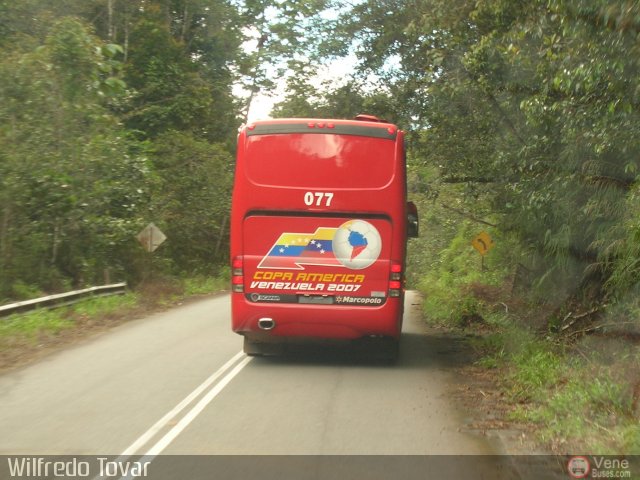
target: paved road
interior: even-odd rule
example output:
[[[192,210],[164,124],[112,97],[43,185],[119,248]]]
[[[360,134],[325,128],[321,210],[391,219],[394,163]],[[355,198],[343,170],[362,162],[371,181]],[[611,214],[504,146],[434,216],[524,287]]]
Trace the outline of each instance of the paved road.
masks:
[[[493,449],[482,439],[460,431],[464,420],[447,395],[454,373],[441,354],[452,347],[447,340],[429,334],[417,315],[415,294],[408,292],[400,359],[395,366],[373,363],[353,356],[321,354],[283,358],[250,358],[241,354],[241,338],[229,331],[229,300],[226,295],[205,299],[120,326],[23,369],[0,376],[0,454],[7,455],[121,455],[121,459],[143,454],[288,455],[423,455],[491,454]]]

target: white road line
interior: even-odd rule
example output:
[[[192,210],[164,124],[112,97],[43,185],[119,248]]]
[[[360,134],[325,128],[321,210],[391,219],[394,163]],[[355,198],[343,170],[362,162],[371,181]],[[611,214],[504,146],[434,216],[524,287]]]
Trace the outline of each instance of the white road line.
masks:
[[[123,462],[135,455],[137,451],[147,443],[175,417],[216,381],[220,377],[226,373],[244,354],[241,350],[192,392],[125,450],[114,462],[118,463]],[[150,462],[170,444],[224,388],[249,362],[253,357],[246,357],[216,385],[159,441],[138,461],[145,463]],[[133,476],[121,476],[119,480],[132,480]],[[99,474],[93,480],[104,479]]]
[[[120,456],[127,458],[133,455],[147,443],[164,427],[196,398],[239,360],[245,354],[240,351],[185,398],[170,411],[159,420],[146,432],[131,444]]]
[[[158,455],[179,435],[230,382],[252,359],[252,357],[245,357],[242,361],[207,393],[160,441],[158,441],[144,456],[154,456]]]

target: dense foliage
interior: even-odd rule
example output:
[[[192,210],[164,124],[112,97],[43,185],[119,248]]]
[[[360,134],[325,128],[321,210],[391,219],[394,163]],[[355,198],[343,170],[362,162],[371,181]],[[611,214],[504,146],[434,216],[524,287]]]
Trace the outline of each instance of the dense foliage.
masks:
[[[446,0],[359,1],[332,12],[329,0],[69,0],[54,6],[45,0],[0,1],[0,239],[0,297],[19,297],[21,289],[58,289],[102,280],[104,274],[138,281],[145,273],[148,261],[133,236],[151,220],[167,232],[170,241],[154,255],[157,268],[174,273],[209,271],[225,261],[229,202],[235,134],[255,93],[272,90],[275,79],[287,77],[287,97],[273,110],[276,116],[350,117],[364,111],[398,123],[409,132],[410,189],[433,233],[414,246],[418,267],[435,271],[442,267],[440,252],[472,224],[509,244],[501,269],[525,268],[532,285],[559,305],[570,299],[593,301],[628,296],[637,286],[640,273],[639,220],[637,179],[640,123],[639,44],[640,6],[628,0],[479,0]],[[346,81],[320,84],[315,75],[329,61],[353,63],[353,74]],[[248,94],[241,99],[234,94],[234,85],[244,85]]]
[[[476,231],[486,229],[513,247],[506,260],[527,270],[530,284],[548,300],[560,305],[568,301],[589,302],[628,296],[640,278],[637,178],[640,148],[640,41],[640,8],[637,2],[622,0],[540,0],[536,1],[490,0],[361,1],[344,14],[335,34],[343,41],[333,54],[342,55],[347,44],[358,59],[353,81],[320,97],[292,94],[279,108],[282,113],[321,112],[357,113],[363,106],[400,124],[410,132],[410,156],[414,175],[413,190],[429,200],[422,213],[441,212],[435,226],[437,239],[426,239],[433,244],[430,267],[438,268],[443,233],[454,239],[456,228],[442,229],[447,215],[476,225]],[[309,85],[293,84],[299,92],[309,91]]]
[[[135,284],[153,271],[174,275],[210,274],[227,262],[229,205],[236,134],[254,94],[272,86],[268,67],[290,60],[294,52],[306,49],[301,39],[302,26],[312,27],[309,19],[325,7],[326,2],[251,0],[71,0],[63,2],[1,0],[0,13],[0,301],[110,281],[127,280]],[[151,221],[165,232],[169,240],[151,256],[141,248],[134,236]],[[243,85],[251,94],[234,95],[234,87]]]
[[[486,337],[493,355],[484,361],[495,366],[511,357],[508,381],[522,421],[543,423],[546,433],[564,449],[565,436],[588,441],[594,451],[637,452],[639,444],[640,355],[637,348],[640,306],[640,3],[634,0],[373,0],[149,0],[0,0],[0,302],[107,281],[138,283],[150,275],[209,276],[227,263],[229,208],[237,127],[246,120],[252,100],[286,82],[286,96],[273,111],[274,116],[349,118],[367,112],[396,123],[408,132],[409,193],[420,209],[422,237],[410,243],[409,284],[425,293],[424,307],[430,321],[487,326],[507,333]],[[152,256],[144,251],[134,236],[151,221],[160,227],[169,238]],[[483,229],[495,239],[495,247],[481,260],[469,243]],[[338,82],[326,74],[347,66],[352,73]],[[611,445],[599,447],[604,431]],[[525,333],[521,323],[538,331]]]

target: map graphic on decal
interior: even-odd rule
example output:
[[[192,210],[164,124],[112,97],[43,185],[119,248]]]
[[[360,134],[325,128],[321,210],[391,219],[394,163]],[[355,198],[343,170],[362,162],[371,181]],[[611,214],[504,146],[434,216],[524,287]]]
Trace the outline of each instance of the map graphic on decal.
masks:
[[[371,265],[379,256],[382,244],[380,234],[374,226],[364,220],[350,220],[337,228],[319,227],[312,233],[282,233],[257,268],[291,269],[304,270],[303,265],[342,266],[352,269],[362,269]]]
[[[338,228],[333,239],[333,247],[336,258],[346,267],[352,269],[363,269],[373,264],[380,254],[382,244],[380,235],[377,229],[371,224],[362,220],[352,220],[345,223]]]

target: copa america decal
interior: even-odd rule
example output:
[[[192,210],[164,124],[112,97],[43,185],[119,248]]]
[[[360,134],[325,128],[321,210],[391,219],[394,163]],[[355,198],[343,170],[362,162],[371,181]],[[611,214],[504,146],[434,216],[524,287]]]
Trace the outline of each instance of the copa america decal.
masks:
[[[355,270],[367,268],[375,262],[380,255],[382,244],[379,232],[372,224],[362,220],[349,220],[337,228],[318,227],[313,233],[282,233],[257,267],[260,268],[304,270],[304,265],[340,266]]]

